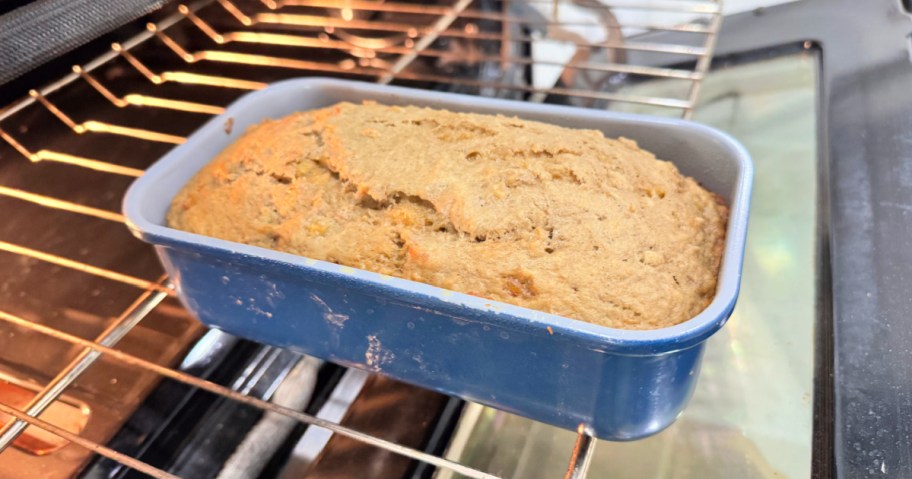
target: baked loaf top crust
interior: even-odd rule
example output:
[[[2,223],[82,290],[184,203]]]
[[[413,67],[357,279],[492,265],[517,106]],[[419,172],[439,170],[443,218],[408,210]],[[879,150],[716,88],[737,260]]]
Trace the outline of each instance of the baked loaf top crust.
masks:
[[[460,113],[424,108],[342,103],[324,109],[298,113],[254,126],[197,174],[174,199],[167,219],[172,228],[278,250],[412,280],[606,326],[629,329],[654,329],[681,323],[702,311],[714,297],[728,210],[717,197],[628,139],[606,139],[600,131],[572,129],[509,117]]]

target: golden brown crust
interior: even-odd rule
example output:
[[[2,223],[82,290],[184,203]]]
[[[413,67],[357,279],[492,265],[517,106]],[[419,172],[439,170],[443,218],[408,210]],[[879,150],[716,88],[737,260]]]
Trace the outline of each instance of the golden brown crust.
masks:
[[[413,280],[607,326],[630,329],[653,329],[677,324],[698,314],[713,299],[724,240],[726,207],[692,179],[682,176],[670,162],[660,161],[628,139],[605,139],[601,132],[571,129],[507,117],[456,113],[422,108],[343,103],[321,110],[299,113],[254,127],[193,178],[173,202],[168,221],[174,228],[274,249]]]

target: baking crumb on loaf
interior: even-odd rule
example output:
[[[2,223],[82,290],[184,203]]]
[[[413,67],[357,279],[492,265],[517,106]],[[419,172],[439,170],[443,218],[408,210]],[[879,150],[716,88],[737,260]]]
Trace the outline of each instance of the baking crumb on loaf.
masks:
[[[460,113],[424,108],[342,103],[324,109],[298,113],[254,126],[197,174],[174,199],[167,219],[172,228],[278,250],[407,279],[611,327],[630,329],[654,329],[681,323],[702,311],[714,297],[728,210],[717,197],[628,139],[606,139],[600,131],[572,129],[509,117]]]

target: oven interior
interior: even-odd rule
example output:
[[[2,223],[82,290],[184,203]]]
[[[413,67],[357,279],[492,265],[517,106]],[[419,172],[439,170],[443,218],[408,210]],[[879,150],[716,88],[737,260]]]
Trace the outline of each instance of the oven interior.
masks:
[[[640,1],[462,0],[430,3],[372,0],[219,0],[167,5],[0,87],[0,219],[0,424],[0,468],[3,477],[135,477],[557,477],[801,477],[810,475],[814,354],[818,193],[817,143],[818,51],[810,44],[710,62],[722,19],[722,1]],[[718,127],[743,142],[754,158],[757,176],[741,296],[733,320],[710,341],[702,378],[690,406],[672,427],[649,439],[626,443],[607,443],[381,377],[205,329],[180,306],[151,249],[128,234],[119,211],[124,190],[145,168],[237,97],[277,80],[303,76],[329,76],[512,99],[690,118]],[[274,405],[304,412],[290,418]]]

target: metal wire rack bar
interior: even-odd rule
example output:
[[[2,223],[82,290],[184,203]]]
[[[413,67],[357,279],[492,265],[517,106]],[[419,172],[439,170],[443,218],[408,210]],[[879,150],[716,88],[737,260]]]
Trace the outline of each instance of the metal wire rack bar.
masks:
[[[633,0],[623,1],[613,0],[609,2],[599,2],[601,6],[596,8],[609,9],[623,9],[664,11],[684,13],[699,13],[708,14],[721,12],[721,6],[719,2],[711,0],[671,0],[659,1],[653,0],[646,2],[639,0]],[[570,4],[571,2],[566,0],[521,0],[525,3],[547,6]],[[510,3],[516,0],[498,0],[504,3]]]
[[[263,23],[281,26],[313,27],[319,36],[251,31],[218,32],[197,13],[213,1],[203,0],[186,5],[124,42],[113,44],[110,50],[51,83],[31,91],[28,96],[0,110],[0,124],[32,104],[40,104],[76,134],[101,133],[125,136],[136,140],[178,144],[184,137],[91,120],[76,123],[48,97],[80,78],[117,108],[149,107],[215,116],[225,110],[223,106],[130,93],[118,97],[91,73],[117,58],[123,58],[155,86],[168,82],[255,91],[266,86],[266,82],[186,71],[152,71],[131,51],[154,36],[188,65],[205,61],[365,76],[384,83],[394,79],[435,82],[526,92],[537,95],[557,95],[677,108],[688,118],[698,97],[702,78],[709,67],[721,18],[721,1],[657,2],[616,1],[598,8],[650,10],[709,16],[708,25],[687,21],[674,25],[627,24],[623,26],[654,30],[688,32],[706,35],[702,46],[667,44],[633,41],[588,43],[577,40],[564,42],[585,49],[602,48],[678,54],[697,58],[694,70],[637,65],[573,61],[562,63],[505,55],[478,55],[473,61],[528,65],[542,64],[582,70],[603,71],[691,81],[686,99],[649,97],[560,87],[544,88],[502,81],[482,81],[409,71],[416,59],[424,57],[447,59],[451,54],[431,48],[438,38],[460,38],[475,41],[504,41],[505,34],[450,28],[458,20],[486,20],[531,26],[584,26],[588,23],[527,19],[513,15],[470,8],[473,0],[459,0],[445,7],[391,2],[380,4],[356,0],[345,2],[344,6],[328,0],[261,0],[268,12],[243,12],[232,0],[216,0],[243,28]],[[361,433],[341,425],[277,405],[114,349],[115,344],[173,292],[164,280],[149,281],[0,240],[0,251],[24,256],[144,289],[138,299],[92,341],[1,311],[0,321],[79,346],[84,349],[20,411],[0,403],[0,411],[16,418],[0,429],[0,453],[29,425],[39,427],[122,464],[155,477],[174,477],[166,472],[37,419],[41,412],[102,355],[266,411],[275,412],[309,425],[322,428],[410,458],[474,478],[495,477],[459,463]],[[399,33],[408,38],[403,46],[387,46],[370,51],[368,58],[331,63],[218,50],[187,51],[165,31],[186,19],[220,46],[234,42],[313,48],[363,54],[366,49],[329,37],[335,27]],[[0,138],[31,162],[50,161],[117,175],[139,176],[143,170],[44,149],[33,152],[2,128]],[[123,223],[124,219],[120,214],[18,189],[0,186],[0,195],[53,209]],[[566,478],[578,478],[586,475],[596,442],[581,426],[570,457]],[[353,19],[353,11],[365,11],[419,14],[436,17],[430,25],[418,27],[392,22],[360,22]],[[339,10],[340,18],[283,13],[285,7],[314,7]],[[393,63],[380,68],[370,60],[378,54],[400,55]],[[530,43],[542,40],[525,34],[513,34],[509,42]],[[560,2],[524,0],[528,3],[556,7]]]
[[[459,16],[468,6],[474,0],[457,0],[456,4],[440,16],[431,28],[413,47],[411,52],[403,55],[392,65],[390,69],[379,78],[378,83],[387,84],[390,82],[400,73],[439,37],[442,31],[446,30]]]
[[[143,171],[139,169],[131,168],[100,161],[47,150],[43,150],[33,153],[27,149],[10,135],[0,128],[0,137],[4,140],[23,156],[35,163],[43,161],[50,161],[68,164],[102,172],[135,177],[142,175]]]
[[[146,106],[213,115],[216,115],[224,112],[224,107],[193,102],[173,100],[165,98],[134,94],[128,94],[123,97],[118,97],[109,90],[99,81],[90,74],[77,65],[71,69],[76,73],[104,97],[117,107],[122,108],[129,106]]]
[[[44,252],[3,241],[0,241],[0,251],[19,255],[35,259],[96,276],[116,281],[142,289],[146,289],[158,291],[168,294],[174,294],[173,290],[165,286],[146,280],[77,261],[60,256]]]
[[[450,7],[391,2],[377,3],[365,1],[347,1],[342,3],[331,0],[286,0],[276,4],[271,10],[276,10],[285,7],[316,7],[354,11],[358,10],[365,11],[402,13],[433,15],[444,15]],[[721,12],[717,3],[711,2],[686,2],[672,1],[660,3],[654,2],[647,3],[635,1],[631,2],[603,2],[591,8],[604,10],[613,9],[647,10],[686,14],[713,14]],[[464,13],[465,18],[482,19],[501,19],[506,18],[496,13],[476,10],[469,10]],[[520,3],[550,7],[558,6],[569,3],[561,1],[557,2],[546,0],[539,1],[521,0]],[[499,0],[502,4],[519,3],[513,0]]]
[[[597,441],[587,432],[585,427],[580,425],[577,432],[577,436],[564,479],[570,479],[586,477],[593,456]]]
[[[216,34],[209,37],[219,45],[235,42],[245,43],[292,46],[329,50],[338,50],[362,54],[371,57],[381,54],[406,54],[412,52],[413,48],[408,46],[389,46],[367,49],[353,45],[347,42],[331,39],[324,33],[320,36],[311,36],[244,31],[217,32],[210,27],[211,31]],[[644,42],[601,42],[589,43],[562,39],[562,42],[580,48],[597,49],[609,49],[658,53],[665,53],[686,56],[707,56],[707,51],[703,48],[684,45]],[[485,32],[467,33],[463,31],[445,30],[438,35],[439,39],[451,37],[479,41],[502,41],[501,35]],[[450,52],[426,49],[420,55],[447,59],[456,57]],[[513,35],[510,40],[519,43],[533,43],[542,39],[526,35]],[[497,57],[505,63],[513,63],[530,60],[526,57]],[[535,62],[541,64],[565,64],[543,60]],[[159,37],[166,42],[174,42],[169,38]],[[483,61],[489,59],[480,57],[476,60]],[[155,29],[155,24],[150,24],[150,29]],[[178,49],[173,45],[168,45],[173,49]],[[585,64],[578,64],[577,67],[581,67]],[[250,25],[244,22],[245,27]]]
[[[426,56],[442,59],[456,59],[460,57],[449,52],[426,49],[432,41],[446,35],[445,26],[422,38],[428,45],[414,45],[410,47],[384,47],[367,50],[343,41],[336,41],[325,38],[255,32],[231,32],[223,34],[218,32],[201,18],[187,11],[180,10],[186,17],[204,33],[219,45],[235,42],[291,46],[310,48],[340,50],[367,55],[369,59],[380,53],[401,54],[407,57]],[[682,69],[611,63],[594,63],[573,61],[563,62],[533,59],[526,57],[504,57],[497,55],[474,55],[471,59],[477,62],[500,61],[506,64],[547,65],[583,70],[606,71],[639,75],[694,80],[701,79],[701,72]],[[191,54],[151,22],[147,27],[167,46],[189,64],[205,58],[207,52]],[[705,49],[696,49],[688,47],[674,49],[660,46],[640,47],[641,50],[682,54],[705,57]],[[534,37],[522,35],[511,39],[530,42],[535,41]],[[627,46],[611,47],[607,42],[598,47],[637,49]],[[484,35],[480,33],[472,33],[467,38],[477,39]],[[500,41],[500,37],[490,35],[483,38]],[[456,15],[443,18],[451,22],[456,19]],[[579,45],[592,46],[581,42],[574,42]]]
[[[17,189],[7,187],[0,185],[0,195],[14,198],[30,202],[51,208],[82,214],[121,223],[125,222],[123,215],[105,210],[62,200]]]
[[[699,94],[702,82],[692,82],[688,100],[689,104],[684,111],[684,118],[689,119],[692,117],[694,108]],[[697,71],[708,71],[711,61],[711,56],[704,56],[699,58],[695,67]],[[705,40],[704,49],[710,52],[714,51],[717,40],[717,35],[710,35]],[[713,31],[718,32],[721,26],[722,19],[722,15],[714,15],[710,22],[710,27]]]
[[[427,32],[426,28],[388,22],[373,22],[330,18],[313,15],[281,13],[258,13],[253,18],[254,24],[259,23],[312,27],[321,29],[330,28],[345,28],[357,30],[379,31],[404,34],[414,37]],[[702,25],[689,23],[665,25],[649,23],[631,22],[624,26],[639,28],[652,31],[667,31],[708,34],[712,32],[709,28]],[[561,23],[531,20],[520,20],[514,17],[503,17],[503,23],[519,23],[530,26],[564,26],[587,27],[600,27],[600,24],[589,22],[565,22]],[[447,31],[446,34],[459,35],[465,34],[457,31]]]

